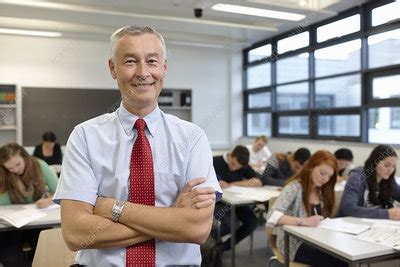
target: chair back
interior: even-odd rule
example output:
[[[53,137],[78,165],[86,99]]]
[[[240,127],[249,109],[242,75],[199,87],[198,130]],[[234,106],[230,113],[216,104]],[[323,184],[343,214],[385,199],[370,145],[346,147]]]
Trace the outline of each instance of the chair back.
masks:
[[[54,229],[50,229],[41,231],[39,237],[33,261],[32,267],[55,267],[53,266],[65,267],[69,266],[75,262],[76,253],[69,250],[64,241],[62,235],[61,228]]]

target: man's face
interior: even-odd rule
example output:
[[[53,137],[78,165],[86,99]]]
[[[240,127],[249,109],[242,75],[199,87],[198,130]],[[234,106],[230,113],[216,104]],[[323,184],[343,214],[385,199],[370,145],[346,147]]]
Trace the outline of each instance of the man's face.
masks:
[[[294,174],[296,174],[301,171],[302,167],[302,166],[299,161],[295,160],[293,160],[290,164],[291,169]]]
[[[228,167],[230,171],[236,171],[242,168],[243,166],[238,162],[236,158],[231,156],[232,155],[228,155]]]
[[[163,87],[164,79],[166,72],[166,61],[161,42],[155,34],[145,34],[134,36],[125,36],[118,40],[115,49],[115,56],[114,60],[109,59],[109,66],[113,78],[117,80],[119,88],[121,92],[123,102],[125,107],[137,110],[149,108],[153,109],[157,103],[157,99]]]
[[[253,150],[256,152],[258,152],[267,144],[264,141],[260,139],[261,140],[257,140],[254,144],[253,146]]]
[[[346,169],[351,163],[351,161],[346,160],[342,159],[338,159],[337,161],[338,165],[338,169],[339,171],[342,170]]]

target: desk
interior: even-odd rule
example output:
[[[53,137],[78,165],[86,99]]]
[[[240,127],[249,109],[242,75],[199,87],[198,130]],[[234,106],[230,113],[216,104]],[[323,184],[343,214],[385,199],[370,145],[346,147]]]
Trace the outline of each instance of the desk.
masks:
[[[313,227],[308,227],[290,226],[286,225],[282,227],[285,232],[284,238],[285,246],[285,251],[284,255],[285,261],[285,266],[289,267],[289,236],[294,237],[313,247],[325,252],[346,262],[352,267],[364,263],[371,263],[400,257],[400,252],[388,247],[363,241],[354,239],[354,235],[319,228]],[[344,219],[354,223],[367,224],[373,224],[371,223],[362,222],[360,218],[347,217]]]
[[[0,223],[0,231],[8,231],[29,229],[53,227],[59,227],[61,224],[60,209],[58,208],[56,209],[44,210],[42,211],[48,215],[44,217],[43,217],[24,226],[20,228],[16,228],[8,224],[1,222]],[[23,205],[17,204],[13,204],[15,205],[10,205],[0,206],[0,214],[4,211],[11,210],[16,210],[23,209]]]
[[[271,186],[266,186],[262,187],[255,187],[251,188],[247,187],[242,187],[242,193],[239,186],[234,188],[239,190],[232,191],[228,188],[223,190],[223,194],[222,201],[231,207],[230,212],[231,210],[231,266],[235,267],[235,242],[236,220],[236,207],[249,205],[267,202],[270,198],[279,196],[280,191],[281,187]],[[261,195],[265,196],[263,198],[255,197],[259,200],[254,200],[254,196],[259,196]]]

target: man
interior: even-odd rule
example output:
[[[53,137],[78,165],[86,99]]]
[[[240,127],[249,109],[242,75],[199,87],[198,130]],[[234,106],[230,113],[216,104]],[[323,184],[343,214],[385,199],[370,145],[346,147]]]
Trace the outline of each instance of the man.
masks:
[[[277,153],[270,157],[268,161],[262,177],[263,182],[267,185],[279,186],[283,186],[287,178],[288,178],[300,171],[305,162],[311,155],[310,151],[306,148],[299,148],[294,154],[292,153],[289,154]]]
[[[225,188],[231,185],[257,187],[262,186],[261,180],[257,177],[257,173],[252,168],[248,166],[249,160],[249,152],[247,148],[243,146],[236,146],[233,151],[222,156],[218,156],[213,158],[214,167],[218,177],[221,188]],[[257,226],[257,218],[252,207],[248,206],[236,207],[236,215],[242,224],[235,232],[235,242],[237,243],[252,233]],[[230,233],[230,214],[226,210],[226,204],[217,204],[215,209],[214,216],[217,219],[221,221],[221,235],[223,236]],[[222,250],[226,251],[231,249],[231,242],[230,238],[223,242]]]
[[[61,202],[61,219],[64,238],[69,248],[73,250],[79,250],[77,261],[80,265],[93,266],[135,266],[200,265],[201,259],[199,244],[203,243],[209,235],[212,223],[215,200],[215,192],[221,192],[212,164],[211,150],[205,134],[199,127],[162,112],[158,107],[157,99],[162,89],[167,66],[165,42],[159,33],[148,27],[127,26],[120,29],[111,36],[112,51],[109,66],[112,78],[116,80],[122,97],[122,103],[116,112],[105,114],[76,126],[67,143],[60,182],[54,198],[55,202]]]
[[[267,136],[263,135],[259,136],[255,139],[253,144],[246,146],[250,153],[249,165],[256,171],[261,174],[264,170],[265,168],[266,162],[270,157],[272,154],[270,150],[269,150],[267,146],[268,140]]]
[[[336,158],[338,165],[338,173],[337,182],[340,182],[348,179],[348,176],[350,172],[355,167],[352,165],[353,159],[353,155],[352,151],[346,148],[341,148],[337,150],[336,150],[334,154]]]

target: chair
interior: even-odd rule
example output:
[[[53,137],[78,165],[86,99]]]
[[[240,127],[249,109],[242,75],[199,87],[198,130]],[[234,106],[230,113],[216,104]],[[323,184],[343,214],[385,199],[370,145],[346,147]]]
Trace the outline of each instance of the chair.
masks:
[[[267,238],[272,251],[274,255],[269,258],[267,267],[271,267],[273,262],[277,262],[281,264],[284,264],[284,258],[280,251],[277,247],[276,242],[277,244],[277,237],[273,232],[273,227],[267,226],[266,228]],[[306,267],[310,265],[308,265],[297,262],[290,262],[289,266],[292,267]],[[268,210],[271,210],[273,204],[277,198],[275,197],[276,198],[271,198],[269,201]]]
[[[74,263],[76,253],[69,250],[64,241],[61,232],[61,227],[56,229],[50,229],[41,231],[39,237],[32,265],[32,267],[51,267],[58,266],[60,267],[69,266]]]

